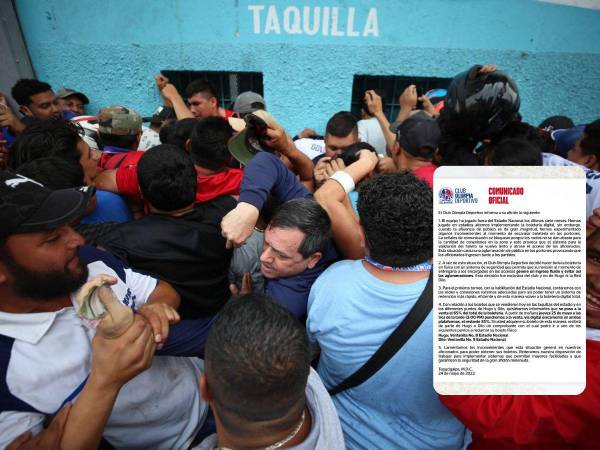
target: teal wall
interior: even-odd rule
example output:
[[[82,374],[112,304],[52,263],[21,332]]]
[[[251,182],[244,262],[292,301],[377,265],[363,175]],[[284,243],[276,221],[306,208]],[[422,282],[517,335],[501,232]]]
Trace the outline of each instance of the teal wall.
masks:
[[[298,1],[278,0],[16,0],[17,9],[32,61],[39,78],[49,82],[55,87],[68,86],[84,91],[92,101],[88,111],[94,113],[104,104],[123,103],[148,115],[160,101],[153,83],[153,75],[162,70],[254,71],[263,73],[265,96],[269,109],[292,134],[306,126],[322,130],[327,119],[338,110],[350,108],[353,76],[357,74],[450,77],[476,63],[494,63],[514,76],[522,93],[522,115],[533,124],[552,114],[567,114],[577,122],[588,122],[600,116],[600,1],[585,0],[592,8],[580,8],[530,0],[311,0]],[[320,22],[317,30],[315,19],[318,7]],[[330,18],[323,27],[324,15]]]

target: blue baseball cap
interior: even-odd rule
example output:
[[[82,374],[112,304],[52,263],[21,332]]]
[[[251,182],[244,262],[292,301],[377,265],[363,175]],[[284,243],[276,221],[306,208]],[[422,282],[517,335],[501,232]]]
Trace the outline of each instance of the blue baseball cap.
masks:
[[[579,125],[574,127],[566,129],[562,129],[554,130],[551,134],[551,138],[555,141],[556,149],[556,153],[562,157],[567,158],[568,151],[575,147],[576,142],[580,139],[585,129],[586,125]]]

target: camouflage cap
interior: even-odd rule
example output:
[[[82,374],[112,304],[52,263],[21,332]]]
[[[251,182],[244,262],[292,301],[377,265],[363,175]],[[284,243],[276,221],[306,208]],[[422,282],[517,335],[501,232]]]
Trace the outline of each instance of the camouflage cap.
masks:
[[[135,110],[120,106],[112,106],[101,109],[98,115],[99,131],[101,133],[116,135],[134,135],[141,132],[142,124],[141,116]]]

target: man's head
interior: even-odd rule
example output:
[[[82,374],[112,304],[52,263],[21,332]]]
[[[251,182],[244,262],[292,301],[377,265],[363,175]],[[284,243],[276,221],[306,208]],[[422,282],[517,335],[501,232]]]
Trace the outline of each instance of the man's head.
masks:
[[[180,210],[194,204],[197,187],[197,176],[188,154],[181,149],[171,145],[161,144],[146,151],[139,161],[137,169],[139,186],[143,196],[150,204],[155,209],[166,213]]]
[[[58,119],[63,116],[58,104],[58,100],[49,84],[33,79],[20,79],[12,88],[11,92],[14,99],[19,105],[19,110],[23,115],[44,120],[49,119]]]
[[[121,106],[112,106],[101,109],[98,114],[98,128],[99,138],[103,146],[112,146],[127,149],[137,150],[142,130],[142,120],[140,115],[132,109]]]
[[[241,118],[245,117],[246,115],[254,112],[258,110],[266,110],[265,102],[264,98],[259,94],[251,91],[247,91],[238,95],[233,105],[233,111]]]
[[[427,162],[431,161],[437,148],[438,148],[441,138],[441,132],[436,120],[426,117],[415,115],[404,120],[399,126],[397,130],[397,151],[394,151],[393,158],[397,166],[402,167],[408,166],[403,161],[419,160]]]
[[[87,277],[87,267],[77,258],[77,249],[84,244],[84,239],[68,225],[80,217],[93,193],[94,188],[68,189],[52,191],[25,177],[7,172],[0,172],[0,289],[15,296],[37,300],[41,300],[69,294],[81,286]]]
[[[161,143],[173,145],[187,152],[186,143],[190,138],[193,131],[199,119],[191,118],[184,118],[184,119],[173,121],[168,121],[161,127],[159,135]]]
[[[214,116],[219,116],[219,103],[217,91],[213,84],[206,80],[194,80],[187,86],[185,91],[189,107],[194,117],[199,118],[204,118]]]
[[[61,107],[62,111],[67,111],[71,112],[77,116],[84,115],[84,105],[89,104],[89,99],[82,93],[69,88],[63,88],[56,92],[56,97],[58,98],[60,107]]]
[[[507,138],[492,146],[486,151],[485,162],[486,165],[501,166],[541,166],[543,162],[541,149],[528,140],[515,138]]]
[[[227,145],[227,143],[233,135],[233,130],[227,121],[219,117],[208,117],[197,122],[186,146],[195,165],[213,171],[219,171],[226,167],[231,158]]]
[[[343,152],[345,148],[359,141],[358,134],[357,120],[350,112],[340,111],[332,116],[329,120],[326,126],[325,143],[325,152],[327,157],[334,157],[339,155]]]
[[[305,390],[310,368],[310,352],[305,328],[288,311],[264,294],[249,294],[229,300],[212,326],[206,343],[205,360],[205,371],[201,380],[202,396],[209,401],[217,419],[217,431],[222,434],[224,428],[228,435],[238,436],[276,433],[288,429],[298,423],[305,405]]]
[[[289,277],[303,272],[316,266],[330,243],[331,235],[331,222],[326,212],[318,203],[311,199],[293,199],[280,206],[273,216],[265,232],[263,252],[260,258],[262,275],[268,279]]]
[[[363,229],[369,254],[376,261],[382,264],[395,267],[404,267],[418,264],[430,259],[433,252],[433,239],[432,192],[425,182],[417,178],[409,172],[379,175],[365,181],[359,190],[358,208],[361,225]]]
[[[19,135],[12,148],[9,158],[9,167],[14,170],[24,164],[40,158],[49,157],[57,157],[79,162],[83,170],[88,183],[97,176],[97,164],[92,158],[90,146],[79,136],[77,125],[68,121],[54,120],[39,121],[30,125]]]
[[[48,157],[44,157],[32,160],[18,167],[16,172],[22,175],[38,182],[50,189],[55,190],[72,188],[86,185],[84,172],[79,162],[73,159],[52,156]]]
[[[567,156],[569,160],[585,166],[586,167],[597,171],[600,170],[600,119],[599,119],[585,126],[582,136],[576,143],[574,148],[568,152]]]

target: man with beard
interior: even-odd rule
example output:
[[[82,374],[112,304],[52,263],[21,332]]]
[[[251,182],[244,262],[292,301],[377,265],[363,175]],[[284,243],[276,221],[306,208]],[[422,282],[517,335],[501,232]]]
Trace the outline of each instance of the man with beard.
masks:
[[[63,406],[73,402],[64,427],[60,448],[96,449],[102,436],[114,447],[133,449],[160,448],[188,448],[202,426],[208,406],[201,400],[197,383],[202,368],[200,359],[165,356],[152,359],[155,349],[162,349],[156,354],[169,355],[201,354],[203,344],[194,338],[206,324],[193,321],[168,327],[179,320],[176,310],[180,298],[170,285],[132,271],[111,255],[84,245],[84,240],[69,225],[81,215],[93,190],[89,188],[50,191],[35,181],[7,172],[0,172],[0,449],[24,432],[39,433],[46,418],[58,412]],[[118,300],[135,311],[133,323],[119,338],[107,339],[79,318],[76,312],[74,293],[85,281],[100,274],[112,276],[112,289]]]

